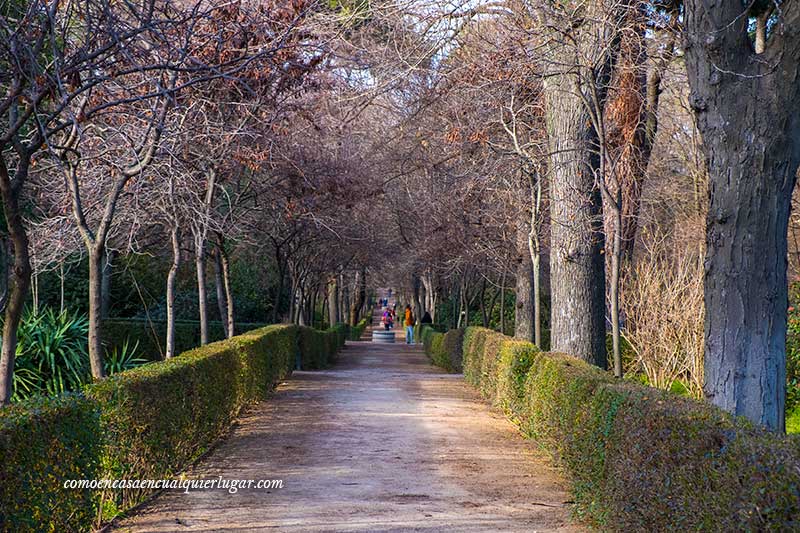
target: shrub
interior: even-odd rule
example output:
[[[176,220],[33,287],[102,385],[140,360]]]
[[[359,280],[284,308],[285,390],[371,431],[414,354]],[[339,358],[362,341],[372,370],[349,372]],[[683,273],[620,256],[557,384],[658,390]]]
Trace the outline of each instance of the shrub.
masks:
[[[66,480],[95,479],[97,474],[100,440],[99,417],[97,406],[87,399],[75,394],[66,394],[56,398],[41,397],[3,408],[0,412],[0,528],[4,531],[26,532],[53,531],[75,531],[87,529],[96,516],[96,502],[90,490],[65,489],[63,485]]]
[[[423,338],[424,330],[427,328],[431,329],[435,331],[443,333],[447,332],[447,326],[440,324],[416,324],[414,327],[414,337],[418,344],[423,342]]]
[[[534,363],[540,352],[536,346],[528,342],[510,339],[505,339],[500,343],[499,361],[497,366],[496,389],[494,396],[489,399],[495,404],[501,407],[511,419],[520,424],[524,423],[527,418],[525,388],[526,379],[530,368]]]
[[[37,314],[26,308],[18,333],[14,381],[14,400],[18,401],[40,393],[53,396],[70,391],[77,391],[90,380],[89,362],[87,344],[88,320],[86,316],[78,314],[71,315],[66,312],[58,313],[49,308]]]
[[[350,326],[350,340],[355,341],[360,341],[363,334],[369,324],[369,320],[367,318],[363,318],[356,326]]]
[[[158,479],[172,476],[188,463],[200,456],[223,432],[244,405],[264,398],[277,382],[289,375],[294,365],[297,346],[297,328],[293,326],[270,326],[228,340],[210,344],[182,354],[178,357],[117,374],[88,387],[87,394],[102,406],[101,424],[106,443],[103,453],[103,477],[115,479]],[[103,503],[106,517],[141,502],[146,495],[142,490],[124,489],[104,492]]]
[[[422,329],[425,352],[433,364],[442,368],[449,372],[461,373],[462,367],[462,346],[464,329],[455,329],[445,333],[441,333],[428,326]]]
[[[665,531],[785,531],[800,528],[800,438],[769,434],[710,405],[653,388],[614,380],[609,374],[574,357],[552,353],[541,353],[531,344],[511,339],[481,328],[468,328],[463,340],[465,375],[485,396],[503,407],[525,432],[551,453],[571,479],[579,515],[600,529],[611,531],[659,529]]]
[[[301,354],[300,367],[303,370],[317,370],[326,368],[330,363],[334,362],[336,354],[340,346],[344,344],[342,335],[345,329],[337,327],[322,331],[306,327],[300,327],[299,332],[300,354]]]

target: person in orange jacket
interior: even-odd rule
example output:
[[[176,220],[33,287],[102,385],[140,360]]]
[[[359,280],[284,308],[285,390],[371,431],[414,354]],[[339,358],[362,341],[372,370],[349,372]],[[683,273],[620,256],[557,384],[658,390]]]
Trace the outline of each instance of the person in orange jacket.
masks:
[[[405,310],[404,324],[406,328],[406,344],[413,344],[414,324],[414,318],[411,309],[410,305],[406,305]]]

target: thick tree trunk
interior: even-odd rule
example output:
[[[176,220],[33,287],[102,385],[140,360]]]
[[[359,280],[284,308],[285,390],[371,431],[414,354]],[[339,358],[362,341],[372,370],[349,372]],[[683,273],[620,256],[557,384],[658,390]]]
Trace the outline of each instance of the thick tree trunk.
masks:
[[[200,339],[201,345],[205,345],[209,342],[208,319],[208,303],[206,283],[206,271],[205,240],[203,237],[199,235],[195,237],[195,259],[196,275],[198,294],[198,306],[200,326]]]
[[[102,332],[102,319],[101,315],[102,299],[102,273],[104,265],[104,247],[101,243],[97,243],[89,250],[89,318],[88,347],[92,376],[96,379],[101,379],[106,376],[103,363]]]
[[[179,228],[176,226],[171,229],[170,234],[172,250],[172,261],[170,269],[168,273],[166,287],[166,308],[167,316],[165,350],[165,357],[168,359],[175,355],[175,312],[176,280],[180,265],[180,239]]]
[[[13,393],[13,377],[17,340],[17,332],[30,286],[31,270],[27,236],[22,219],[19,203],[19,190],[12,188],[5,163],[0,154],[0,190],[2,194],[3,210],[14,255],[9,296],[5,310],[2,343],[2,353],[0,353],[0,407],[8,403]],[[18,167],[17,174],[24,169]],[[18,165],[25,165],[24,160]]]
[[[707,222],[705,292],[705,394],[711,402],[736,415],[741,415],[772,430],[785,430],[785,341],[787,322],[787,229],[791,197],[800,160],[800,34],[800,5],[796,2],[781,4],[781,20],[777,26],[787,28],[771,39],[757,59],[748,32],[747,17],[741,17],[742,4],[734,0],[719,1],[711,17],[706,4],[698,0],[686,2],[687,62],[691,92],[690,99],[703,140],[709,171],[710,201]]]
[[[575,77],[565,74],[551,78],[546,83],[546,109],[550,147],[551,195],[551,283],[552,304],[551,317],[551,341],[553,350],[576,355],[602,368],[606,368],[605,331],[605,280],[601,207],[600,193],[594,182],[594,172],[599,166],[593,147],[597,142],[583,101],[576,93],[581,90]]]
[[[516,278],[516,285],[515,326],[514,337],[520,339],[532,342],[535,340],[534,321],[534,297],[533,290],[534,286],[533,269],[531,258],[526,245],[519,253]]]

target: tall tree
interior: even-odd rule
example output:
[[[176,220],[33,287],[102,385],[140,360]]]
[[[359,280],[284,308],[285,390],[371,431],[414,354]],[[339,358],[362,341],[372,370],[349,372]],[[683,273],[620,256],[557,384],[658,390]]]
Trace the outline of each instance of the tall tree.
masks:
[[[597,109],[603,107],[618,45],[619,24],[628,8],[625,1],[606,0],[589,3],[565,2],[542,2],[537,11],[540,27],[547,29],[543,58],[545,109],[549,149],[551,236],[551,327],[552,349],[577,355],[603,368],[607,365],[605,343],[605,272],[602,209],[598,180],[602,179],[600,158],[597,149],[598,133],[592,122],[588,101]]]
[[[800,160],[800,2],[793,0],[780,2],[760,54],[749,34],[749,20],[762,14],[748,11],[748,4],[737,0],[686,0],[685,9],[687,67],[691,91],[690,102],[696,116],[708,165],[710,201],[706,226],[705,321],[705,394],[713,403],[733,413],[744,416],[777,432],[785,427],[785,340],[787,321],[787,230],[791,197]]]

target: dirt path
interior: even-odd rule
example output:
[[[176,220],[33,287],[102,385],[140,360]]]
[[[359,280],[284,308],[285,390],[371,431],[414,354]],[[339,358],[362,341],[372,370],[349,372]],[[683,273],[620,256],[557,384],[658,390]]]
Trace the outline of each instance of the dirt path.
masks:
[[[230,437],[187,476],[191,478],[282,479],[285,488],[270,490],[242,490],[233,495],[223,490],[167,491],[137,514],[120,524],[120,531],[144,532],[217,531],[235,532],[250,531],[581,531],[568,520],[568,496],[558,475],[508,421],[488,407],[458,376],[443,374],[427,363],[419,347],[363,343],[348,343],[335,369],[322,372],[298,372],[280,387],[273,398],[248,411]]]

